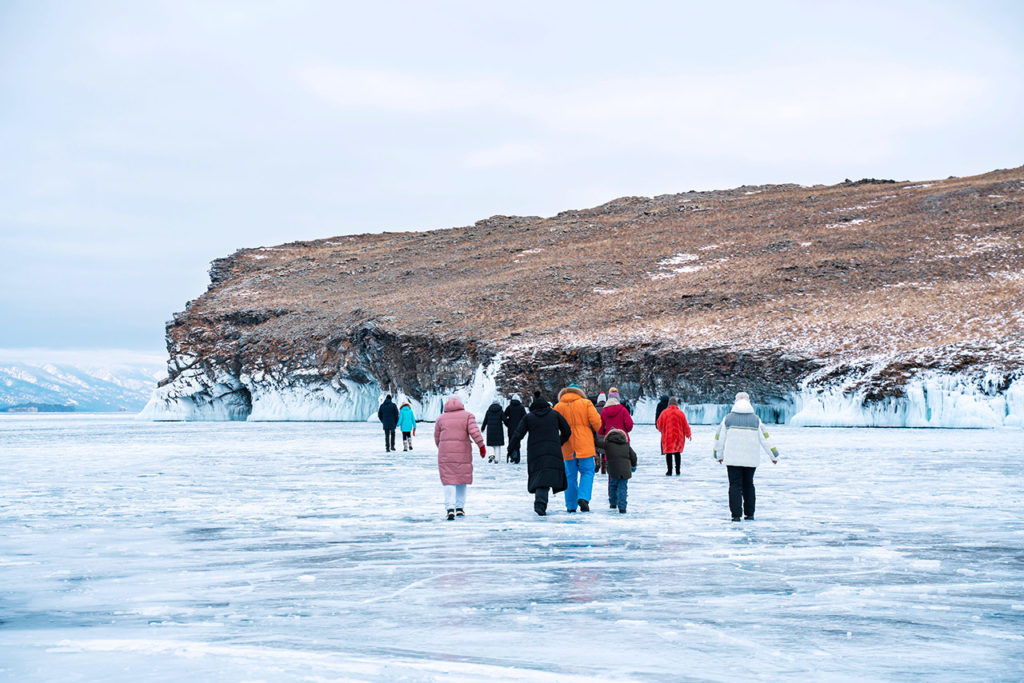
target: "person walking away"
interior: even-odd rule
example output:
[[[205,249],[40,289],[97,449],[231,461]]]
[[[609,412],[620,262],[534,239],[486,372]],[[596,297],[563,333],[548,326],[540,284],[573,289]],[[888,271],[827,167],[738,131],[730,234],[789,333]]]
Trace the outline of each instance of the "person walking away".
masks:
[[[614,387],[611,387],[608,392],[608,400],[615,399],[623,406],[631,416],[633,412],[633,407],[628,401],[622,398],[618,389]]]
[[[619,513],[626,514],[627,508],[628,481],[637,467],[637,454],[629,443],[627,434],[623,430],[617,429],[611,429],[603,439],[604,448],[608,458],[608,487],[609,509],[618,509]]]
[[[502,420],[507,430],[509,441],[509,446],[507,452],[507,462],[520,463],[520,453],[518,448],[514,449],[511,446],[511,438],[522,419],[526,416],[527,411],[519,399],[518,395],[514,395],[505,409],[502,418]]]
[[[489,407],[485,414],[481,428],[485,435],[488,452],[488,463],[500,462],[505,444],[505,438],[502,407],[498,401],[494,401]]]
[[[378,410],[377,416],[382,424],[385,434],[386,452],[390,452],[395,450],[395,432],[398,424],[399,414],[398,408],[392,400],[392,396],[388,394]]]
[[[408,402],[404,402],[399,410],[398,423],[398,429],[402,432],[403,438],[403,451],[413,451],[412,438],[415,434],[416,428],[416,422],[413,410]]]
[[[567,478],[567,487],[565,491],[565,502],[567,511],[571,513],[576,512],[577,508],[584,512],[589,512],[595,468],[595,457],[596,453],[594,433],[601,429],[601,419],[594,406],[577,384],[573,383],[560,391],[558,404],[554,408],[567,422],[571,430],[570,439],[562,445],[563,460]]]
[[[566,470],[564,465],[562,447],[570,438],[572,432],[570,426],[561,414],[551,409],[550,404],[542,398],[536,397],[530,407],[530,411],[519,423],[509,439],[509,450],[519,450],[523,438],[528,436],[527,447],[528,491],[534,494],[534,508],[537,515],[545,517],[550,493],[558,493],[566,490],[568,485]]]
[[[600,415],[603,427],[597,433],[602,436],[606,436],[612,429],[618,429],[627,434],[627,442],[634,425],[631,415],[621,403],[617,397],[609,397]],[[606,454],[597,461],[597,466],[602,474],[605,473],[607,464]]]
[[[480,458],[485,457],[486,451],[483,438],[473,415],[465,409],[461,399],[453,396],[445,401],[443,413],[436,421],[434,431],[435,444],[438,448],[438,468],[444,491],[444,498],[448,521],[464,515],[466,488],[473,480],[472,447],[471,439],[479,448]]]
[[[673,458],[675,465],[675,474],[679,476],[681,465],[681,454],[685,446],[685,441],[692,438],[692,432],[685,415],[678,405],[677,397],[670,397],[666,408],[657,419],[656,427],[661,434],[661,440],[662,452],[665,456],[667,471],[665,476],[672,476]]]
[[[763,424],[754,412],[748,392],[738,392],[733,407],[720,424],[715,434],[713,455],[720,464],[724,462],[727,468],[729,484],[729,504],[733,521],[740,521],[743,513],[749,521],[754,519],[755,505],[755,491],[753,480],[756,467],[760,464],[761,449],[768,453],[774,465],[778,461],[779,453]]]
[[[607,396],[604,392],[600,392],[597,398],[595,405],[596,410],[600,413],[603,409],[605,405],[607,400]]]
[[[656,407],[655,420],[656,424],[659,417],[660,419],[661,414],[665,409],[668,405],[670,396],[666,395],[659,396],[659,401]]]

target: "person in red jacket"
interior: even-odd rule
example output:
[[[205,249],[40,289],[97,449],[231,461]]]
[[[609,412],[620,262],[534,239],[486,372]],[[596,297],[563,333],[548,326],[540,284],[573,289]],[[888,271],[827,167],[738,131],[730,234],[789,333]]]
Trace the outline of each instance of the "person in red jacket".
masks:
[[[665,456],[667,468],[666,476],[672,476],[672,463],[674,458],[676,476],[680,474],[681,460],[681,454],[684,448],[686,440],[692,439],[691,429],[685,415],[678,405],[677,397],[670,397],[666,408],[657,419],[656,426],[661,435],[662,451]]]

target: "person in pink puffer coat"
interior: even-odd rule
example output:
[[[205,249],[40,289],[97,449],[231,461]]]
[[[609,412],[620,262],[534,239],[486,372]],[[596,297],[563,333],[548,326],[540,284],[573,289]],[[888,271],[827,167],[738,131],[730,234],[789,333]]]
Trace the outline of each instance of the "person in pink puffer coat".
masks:
[[[479,447],[480,457],[485,457],[486,451],[483,437],[473,415],[465,409],[461,399],[453,396],[446,401],[443,413],[436,421],[434,429],[434,439],[438,449],[438,467],[443,487],[448,520],[454,520],[456,516],[464,516],[466,486],[473,482],[472,445],[470,438]]]

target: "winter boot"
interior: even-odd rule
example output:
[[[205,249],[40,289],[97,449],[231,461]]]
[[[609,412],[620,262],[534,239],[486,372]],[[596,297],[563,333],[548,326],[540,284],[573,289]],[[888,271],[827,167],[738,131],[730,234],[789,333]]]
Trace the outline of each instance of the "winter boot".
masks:
[[[534,506],[535,511],[538,516],[546,516],[546,504],[539,501],[535,501]]]
[[[455,512],[457,517],[464,517],[465,513],[463,508],[456,508]]]
[[[626,508],[622,507],[623,508],[618,508],[618,510],[620,514],[624,514],[627,512]]]
[[[583,499],[579,499],[578,504],[580,511],[585,512],[590,512],[589,501]]]
[[[680,475],[681,463],[681,453],[674,454],[675,464],[675,473],[677,476]]]
[[[447,512],[447,521],[451,521],[455,519],[455,510],[453,509],[448,509]]]

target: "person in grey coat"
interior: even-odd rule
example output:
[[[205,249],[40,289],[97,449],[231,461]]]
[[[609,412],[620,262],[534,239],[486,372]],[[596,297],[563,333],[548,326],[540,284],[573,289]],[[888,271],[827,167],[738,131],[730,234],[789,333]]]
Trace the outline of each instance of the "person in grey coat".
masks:
[[[753,483],[754,472],[760,463],[762,450],[770,456],[773,464],[777,463],[779,453],[760,419],[755,413],[748,392],[739,392],[731,411],[721,422],[715,434],[713,456],[718,462],[726,464],[729,483],[729,504],[733,521],[740,521],[744,514],[747,520],[754,520],[755,504],[755,489]]]

